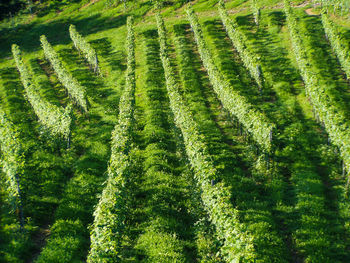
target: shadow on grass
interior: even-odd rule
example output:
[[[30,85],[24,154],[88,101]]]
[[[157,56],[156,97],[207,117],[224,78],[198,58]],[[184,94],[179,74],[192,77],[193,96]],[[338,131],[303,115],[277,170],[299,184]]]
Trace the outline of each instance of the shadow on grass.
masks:
[[[247,15],[240,15],[235,18],[235,20],[238,26],[242,27],[246,27],[250,29],[254,29],[256,26],[253,14],[249,14]]]
[[[74,65],[74,68],[73,70],[70,70],[73,75],[78,81],[82,85],[87,88],[87,95],[93,99],[101,103],[103,99],[107,98],[114,93],[110,87],[106,87],[101,79],[97,77],[92,72],[87,74],[87,71],[89,71],[89,67],[84,61],[83,57],[79,57],[78,53],[70,48],[66,48],[59,51],[59,55],[66,64],[70,65]],[[75,66],[77,63],[78,67]]]
[[[279,29],[285,24],[286,18],[284,12],[280,11],[272,11],[274,12],[269,12],[267,15],[268,20],[269,24],[270,27],[274,25],[278,26],[279,28]]]
[[[89,232],[87,226],[93,222],[93,212],[98,199],[97,195],[103,190],[103,182],[106,178],[106,173],[110,151],[110,143],[111,133],[117,118],[117,109],[119,98],[113,89],[105,84],[103,80],[90,71],[88,65],[75,49],[71,48],[65,48],[58,51],[59,55],[75,78],[86,88],[87,95],[90,98],[91,106],[87,114],[81,114],[76,108],[74,111],[75,121],[75,125],[72,130],[71,151],[74,157],[70,166],[74,175],[68,182],[65,187],[63,194],[55,214],[55,222],[51,228],[51,231],[55,231],[56,235],[49,237],[47,244],[43,249],[39,258],[44,262],[48,261],[51,251],[60,251],[66,254],[72,261],[85,258],[87,254],[89,246]],[[67,225],[74,221],[79,223],[72,225],[72,232],[75,232],[81,237],[76,239],[76,245],[67,250],[61,242],[61,238],[67,230],[65,227],[60,228],[61,224]]]
[[[125,56],[123,52],[114,50],[110,42],[107,37],[102,38],[91,41],[90,42],[90,43],[95,50],[96,50],[97,54],[102,56],[107,63],[112,67],[112,70],[121,71],[125,71],[126,67],[124,59]]]
[[[222,20],[212,20],[204,22],[204,26],[209,35],[211,39],[212,38],[216,48],[218,57],[217,60],[219,61],[221,69],[220,70],[226,77],[230,82],[233,88],[238,91],[242,95],[246,97],[250,102],[256,105],[259,105],[263,98],[259,95],[259,91],[258,87],[248,71],[244,66],[239,54],[234,48],[231,41],[227,36],[226,32],[221,21]]]
[[[346,81],[346,76],[342,69],[338,60],[325,36],[325,35],[320,16],[308,16],[304,15],[303,21],[305,25],[309,38],[306,47],[308,49],[308,53],[312,56],[316,69],[322,77],[322,79],[327,87],[327,92],[334,97],[333,99],[337,101],[339,107],[342,107],[349,118],[350,114],[350,89],[348,84]]]
[[[208,149],[220,175],[217,180],[223,180],[225,184],[235,190],[231,192],[231,200],[234,206],[239,212],[239,221],[257,237],[261,235],[267,225],[270,232],[273,232],[272,236],[276,237],[274,219],[270,206],[271,200],[268,200],[270,196],[266,189],[266,178],[260,180],[252,171],[252,163],[247,164],[244,158],[244,148],[232,147],[231,144],[224,144],[228,140],[227,135],[223,130],[227,131],[228,125],[232,121],[228,113],[218,121],[218,116],[222,115],[222,111],[221,104],[216,97],[212,90],[203,70],[198,70],[202,67],[199,55],[195,53],[196,47],[188,29],[188,25],[176,25],[174,29],[179,40],[183,47],[180,53],[188,55],[183,55],[181,74],[186,74],[184,82],[187,82],[187,98],[192,111],[201,131],[206,138]],[[227,46],[232,44],[226,42],[224,33],[215,36],[215,40],[220,49],[227,51]],[[232,71],[244,66],[235,63],[235,58],[230,54],[227,59],[227,64],[230,59],[232,64],[226,69]],[[239,138],[231,133],[237,133],[239,128],[231,124],[230,139]],[[262,229],[254,228],[257,222],[265,225]],[[211,32],[217,31],[222,32],[222,29],[211,29]],[[266,249],[270,246],[266,242],[266,246],[261,249]],[[207,26],[210,27],[212,22],[208,22]],[[246,96],[249,96],[249,91],[246,91]]]
[[[7,102],[6,106],[10,114],[10,118],[16,125],[20,125],[23,123],[29,123],[36,120],[35,115],[30,105],[24,96],[25,91],[21,82],[19,74],[17,68],[11,67],[0,69],[0,75],[2,79],[4,95]]]
[[[258,53],[261,59],[262,70],[266,78],[270,82],[269,85],[280,82],[289,83],[289,88],[287,85],[288,92],[293,92],[293,93],[297,92],[293,90],[293,83],[301,81],[301,77],[296,69],[292,65],[290,60],[288,57],[288,52],[283,47],[279,46],[279,42],[278,38],[274,38],[267,30],[266,28],[261,26],[256,33],[248,30],[244,30],[244,33],[248,38],[257,47],[254,52]],[[269,19],[274,20],[273,24],[283,25],[285,18],[282,12],[273,12],[272,16],[269,15]]]
[[[349,41],[347,42],[350,42],[350,29],[347,29],[343,28],[343,33],[342,34],[344,37],[345,38]]]
[[[47,1],[48,4],[43,8],[41,9],[36,13],[38,17],[42,17],[54,11],[58,12],[62,10],[62,8],[70,4],[78,3],[82,1],[83,0],[69,0],[67,4],[67,1],[59,1],[55,0],[57,1]]]
[[[20,25],[15,31],[11,31],[11,29],[4,29],[0,31],[0,35],[3,35],[3,41],[1,45],[1,51],[0,58],[11,56],[10,52],[12,43],[15,43],[19,45],[24,52],[37,52],[41,50],[40,39],[39,39],[41,35],[46,35],[49,41],[53,46],[57,44],[67,44],[72,43],[69,34],[69,28],[70,24],[74,24],[79,28],[79,32],[84,35],[92,34],[101,31],[113,28],[117,28],[126,24],[126,15],[118,15],[120,16],[106,18],[99,14],[98,14],[85,18],[80,19],[78,18],[71,19],[69,18],[65,18],[51,22],[43,23],[34,23],[26,25]]]
[[[59,83],[57,79],[51,66],[48,61],[35,58],[29,61],[34,74],[34,78],[38,85],[39,92],[43,98],[47,99],[51,103],[57,106],[61,107],[65,107],[67,104],[69,99],[66,91],[63,86]]]
[[[324,229],[327,224],[331,225],[325,233],[325,237],[332,238],[333,244],[342,244],[344,237],[344,223],[338,210],[339,193],[335,190],[341,183],[330,176],[333,173],[339,173],[339,159],[338,155],[326,156],[320,150],[327,145],[327,136],[321,127],[313,120],[307,119],[298,103],[294,105],[291,113],[285,110],[286,103],[288,103],[290,96],[294,96],[300,92],[296,91],[294,85],[301,81],[300,75],[292,65],[287,53],[278,41],[279,37],[275,37],[277,32],[272,33],[263,26],[255,33],[248,31],[244,33],[254,42],[257,51],[262,57],[264,75],[268,78],[270,86],[275,86],[279,83],[285,83],[284,90],[277,90],[277,95],[282,98],[276,111],[281,117],[274,120],[279,126],[280,134],[276,140],[279,149],[276,156],[278,162],[279,170],[291,184],[289,184],[286,193],[288,198],[287,203],[295,207],[292,213],[279,215],[279,219],[283,219],[279,225],[284,225],[283,221],[290,221],[282,232],[291,237],[294,227],[301,229],[307,233],[304,237],[296,235],[297,239],[306,241],[303,246],[308,252],[300,253],[294,250],[291,241],[287,241],[293,249],[294,256],[298,260],[317,251],[321,251],[329,257],[329,253],[334,253],[334,257],[341,258],[345,252],[344,246],[337,251],[336,245],[325,249],[319,244],[314,243],[315,226],[308,224],[302,219],[302,214],[318,220],[318,228]],[[308,203],[309,207],[302,210],[298,208],[302,200],[302,195],[309,195]],[[285,18],[279,15],[274,18],[281,20],[272,24],[282,24]],[[294,149],[288,152],[287,148]],[[316,206],[319,211],[315,212]],[[315,34],[322,37],[320,33]],[[277,214],[282,213],[278,210]]]
[[[26,251],[31,255],[38,253],[41,248],[37,236],[41,234],[41,229],[52,223],[54,218],[54,213],[57,207],[62,194],[63,187],[71,175],[71,164],[67,152],[62,155],[61,146],[66,144],[57,139],[50,137],[38,122],[34,112],[29,103],[24,96],[25,92],[16,69],[17,68],[7,68],[0,70],[3,86],[1,92],[5,97],[6,102],[1,106],[7,109],[21,136],[25,159],[25,166],[24,171],[20,179],[24,209],[24,215],[32,220],[33,224],[39,228],[33,234],[31,251]],[[62,151],[65,152],[65,147]]]

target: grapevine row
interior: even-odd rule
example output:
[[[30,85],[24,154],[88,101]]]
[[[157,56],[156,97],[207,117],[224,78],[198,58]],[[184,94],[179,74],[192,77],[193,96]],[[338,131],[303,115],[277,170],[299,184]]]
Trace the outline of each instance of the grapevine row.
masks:
[[[270,211],[271,207],[270,203],[266,202],[261,194],[260,186],[257,185],[255,180],[250,173],[245,174],[238,166],[241,164],[232,149],[225,143],[218,143],[223,141],[227,135],[221,129],[226,129],[225,124],[220,124],[223,120],[218,121],[214,116],[220,113],[219,102],[213,92],[209,91],[208,81],[202,79],[196,66],[200,59],[195,53],[195,44],[186,29],[185,25],[177,25],[173,28],[176,35],[175,40],[175,47],[178,57],[179,73],[181,77],[183,89],[183,95],[193,113],[194,117],[206,139],[206,143],[213,159],[216,165],[223,166],[229,171],[235,168],[236,173],[231,173],[223,172],[223,177],[227,178],[230,183],[234,188],[231,197],[234,200],[240,199],[239,212],[241,221],[255,238],[255,242],[260,238],[265,239],[268,232],[270,236],[269,240],[276,239],[277,234],[273,229],[275,228],[274,217]],[[270,250],[269,244],[265,243],[267,247],[261,246],[260,249],[266,249],[262,254]],[[247,191],[246,185],[256,185]],[[223,161],[219,156],[225,154],[225,158]],[[227,131],[233,128],[231,123]],[[271,176],[270,170],[266,175]],[[226,123],[228,116],[225,116]],[[222,128],[217,128],[218,124]]]
[[[127,24],[127,39],[126,43],[127,53],[127,61],[126,82],[125,89],[120,100],[118,122],[112,134],[112,150],[108,171],[108,177],[106,186],[102,193],[101,197],[94,213],[94,221],[93,228],[91,232],[91,246],[87,262],[116,262],[119,258],[121,239],[124,227],[124,221],[126,217],[126,185],[130,177],[130,160],[129,155],[132,139],[131,135],[134,122],[133,120],[134,104],[135,78],[135,46],[133,22],[133,17],[128,17]]]
[[[331,45],[337,56],[342,67],[346,74],[348,79],[350,79],[350,52],[348,44],[346,40],[341,38],[340,34],[338,32],[337,28],[332,21],[331,21],[326,13],[322,13],[322,23],[327,37]]]
[[[285,0],[285,5],[284,9],[286,14],[287,23],[291,37],[292,45],[301,75],[305,83],[306,93],[309,97],[314,108],[325,127],[333,144],[339,147],[344,163],[346,169],[350,169],[350,140],[349,127],[350,125],[343,110],[337,106],[338,102],[327,93],[327,87],[325,83],[309,62],[308,56],[302,41],[301,35],[299,32],[297,18],[292,9],[288,0]]]
[[[310,156],[317,152],[316,147],[322,147],[323,140],[320,136],[317,131],[300,119],[295,108],[290,111],[285,111],[282,107],[276,121],[280,124],[282,138],[289,138],[278,145],[281,146],[279,153],[284,152],[284,158],[279,160],[278,170],[276,169],[274,178],[279,178],[275,183],[269,182],[270,186],[277,183],[280,187],[274,190],[279,192],[282,198],[275,201],[281,204],[281,200],[295,200],[288,216],[286,215],[281,218],[285,223],[292,219],[295,223],[293,226],[286,224],[286,228],[282,231],[289,236],[293,237],[293,250],[298,251],[296,254],[306,262],[328,262],[335,261],[343,256],[344,250],[337,231],[341,226],[339,225],[329,217],[330,209],[326,200],[325,189],[322,176],[318,173],[318,168],[320,161],[315,162],[315,158]],[[272,39],[278,37],[275,33],[273,34],[266,31],[264,35],[259,37],[255,35],[256,40],[255,45],[251,48],[258,48],[260,53],[266,55],[273,61],[284,60],[286,55],[267,45]],[[269,63],[264,61],[261,66],[266,70],[266,80],[271,81],[272,88],[282,79],[290,79],[293,86],[293,81],[288,73],[284,74],[283,69],[291,66],[289,62],[276,68]],[[296,100],[291,91],[275,89],[278,96],[284,103],[290,104],[290,100]],[[289,180],[285,180],[285,174],[290,174]],[[294,149],[286,154],[285,149]],[[281,124],[287,119],[291,122]],[[300,261],[296,258],[293,258],[294,261]],[[282,208],[279,204],[277,210]],[[315,138],[320,138],[316,143]],[[327,221],[332,227],[327,226]],[[327,231],[320,230],[327,228]],[[298,145],[297,149],[294,145]]]
[[[342,13],[345,12],[349,13],[350,11],[350,2],[347,0],[314,0],[314,2],[319,3],[323,6],[321,7],[327,7],[325,8],[332,7],[334,10],[339,9],[340,9]]]
[[[86,59],[90,65],[94,68],[94,72],[97,73],[99,70],[98,59],[96,51],[91,46],[77,31],[75,26],[74,25],[70,25],[69,30],[70,36],[74,44],[74,45],[78,51],[83,53]]]
[[[259,112],[248,102],[246,98],[242,96],[230,86],[229,82],[223,76],[215,65],[211,54],[203,37],[201,28],[197,18],[197,17],[190,5],[186,11],[192,28],[194,33],[199,52],[204,66],[207,70],[210,81],[213,86],[215,91],[225,108],[239,120],[262,148],[267,151],[270,151],[272,146],[272,133],[274,126],[267,118],[265,115]]]
[[[246,45],[248,41],[247,37],[240,31],[238,30],[238,26],[229,17],[225,7],[224,1],[220,0],[219,5],[219,11],[221,19],[222,20],[228,35],[232,42],[234,46],[240,55],[245,67],[248,69],[253,78],[254,78],[260,89],[262,88],[263,82],[260,65],[259,61],[260,57],[250,51]],[[254,4],[255,7],[258,4]]]
[[[56,106],[50,103],[38,93],[38,88],[33,80],[32,74],[24,63],[21,56],[21,52],[18,46],[14,44],[12,47],[12,52],[18,69],[20,73],[21,79],[26,92],[26,96],[33,108],[40,121],[43,125],[47,127],[53,135],[60,135],[68,140],[70,134],[71,116],[70,118],[71,108],[72,107],[68,106],[64,109]]]
[[[259,25],[261,13],[260,6],[259,8],[258,1],[256,0],[252,0],[252,8],[254,19],[255,22],[258,27]],[[219,6],[223,4],[222,0],[220,0],[221,2]]]
[[[203,138],[189,108],[184,102],[182,97],[179,93],[179,88],[174,76],[167,49],[165,25],[161,16],[158,12],[156,15],[160,44],[160,54],[163,66],[165,72],[166,84],[170,101],[170,106],[174,114],[175,122],[182,132],[184,139],[186,151],[192,166],[195,172],[195,178],[201,190],[201,196],[204,206],[217,230],[219,237],[224,239],[223,250],[228,262],[247,262],[251,260],[263,258],[271,262],[280,257],[282,253],[280,250],[283,246],[278,238],[273,240],[269,240],[267,246],[276,246],[269,248],[275,251],[271,257],[264,255],[257,240],[238,219],[238,212],[232,205],[230,197],[230,189],[222,182],[212,183],[217,180],[220,181],[218,172],[213,162]]]
[[[45,57],[49,60],[57,75],[59,80],[64,86],[67,90],[69,95],[77,102],[77,104],[81,106],[84,111],[88,110],[85,87],[81,86],[79,83],[72,75],[63,65],[58,55],[51,45],[47,40],[46,36],[42,35],[40,38],[41,43],[44,51]]]
[[[1,190],[5,190],[6,196],[1,196],[1,207],[5,208],[6,205],[10,210],[4,209],[1,214],[1,220],[2,224],[1,231],[1,245],[0,262],[8,262],[9,258],[13,262],[17,262],[21,256],[19,252],[29,241],[29,233],[26,231],[30,229],[30,225],[29,221],[25,226],[25,221],[23,209],[22,190],[25,160],[23,152],[23,146],[17,128],[9,119],[1,107],[0,110],[0,151],[1,155],[0,164],[4,175]],[[16,212],[17,219],[10,214]],[[7,205],[4,204],[6,201]]]
[[[6,176],[6,187],[8,194],[8,199],[12,206],[21,210],[21,191],[19,181],[19,176],[23,173],[24,165],[24,157],[21,152],[22,146],[20,141],[18,132],[12,122],[8,119],[6,115],[2,109],[0,109],[0,147],[2,155],[1,162],[3,171]],[[23,225],[23,215],[21,215],[21,222]]]

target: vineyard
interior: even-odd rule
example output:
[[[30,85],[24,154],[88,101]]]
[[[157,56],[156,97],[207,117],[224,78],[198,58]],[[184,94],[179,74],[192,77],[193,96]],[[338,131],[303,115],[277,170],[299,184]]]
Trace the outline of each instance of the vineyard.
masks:
[[[146,262],[178,263],[271,262],[321,263],[350,262],[350,3],[346,0],[226,0],[163,1],[145,0],[131,1],[103,0],[35,1],[25,10],[1,20],[0,29],[0,263],[79,263]]]

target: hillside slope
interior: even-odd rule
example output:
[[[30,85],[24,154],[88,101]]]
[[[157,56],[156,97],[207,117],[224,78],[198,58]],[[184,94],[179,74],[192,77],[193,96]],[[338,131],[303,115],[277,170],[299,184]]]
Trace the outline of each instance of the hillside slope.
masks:
[[[34,14],[21,14],[0,23],[0,148],[1,152],[0,195],[0,262],[216,262],[350,262],[350,201],[348,195],[350,168],[350,92],[348,75],[350,62],[350,19],[345,9],[322,8],[309,1],[285,1],[274,0],[244,1],[195,0],[190,5],[184,1],[166,1],[157,9],[151,0],[114,4],[109,0],[37,3]],[[62,128],[57,119],[69,120],[63,137],[54,131]]]

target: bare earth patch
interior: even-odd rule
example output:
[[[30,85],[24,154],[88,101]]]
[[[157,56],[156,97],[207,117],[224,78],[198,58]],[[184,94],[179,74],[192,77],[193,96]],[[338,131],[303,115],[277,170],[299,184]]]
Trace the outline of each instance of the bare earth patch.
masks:
[[[41,249],[42,248],[45,246],[47,239],[50,234],[50,229],[49,225],[45,225],[44,227],[39,229],[34,235],[32,238],[32,240],[36,247]],[[25,262],[30,263],[32,263],[39,255],[41,251],[40,250],[38,251],[32,255],[32,257],[27,261]]]
[[[308,15],[313,16],[317,15],[313,10],[313,8],[308,8],[310,9],[306,9],[305,11]]]

